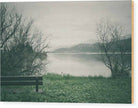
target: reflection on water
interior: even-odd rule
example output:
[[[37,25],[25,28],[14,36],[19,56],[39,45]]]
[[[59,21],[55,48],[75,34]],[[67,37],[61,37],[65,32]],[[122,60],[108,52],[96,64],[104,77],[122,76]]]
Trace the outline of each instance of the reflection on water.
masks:
[[[48,62],[47,69],[46,69],[48,73],[66,74],[67,74],[75,76],[100,76],[109,77],[111,76],[111,72],[110,71],[99,59],[100,59],[100,55],[99,54],[95,55],[97,54],[61,54],[49,53],[48,56]]]

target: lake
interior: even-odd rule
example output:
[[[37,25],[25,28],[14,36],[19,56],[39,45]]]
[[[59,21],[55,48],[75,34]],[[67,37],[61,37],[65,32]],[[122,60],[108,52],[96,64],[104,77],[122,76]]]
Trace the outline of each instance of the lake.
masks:
[[[77,54],[79,53],[48,53],[47,60],[44,60],[48,62],[48,63],[43,72],[43,74],[50,73],[54,73],[63,75],[67,75],[68,74],[74,76],[98,76],[109,77],[111,76],[111,72],[110,71],[104,64],[100,59],[101,55],[100,54],[84,53],[86,54],[82,53]]]

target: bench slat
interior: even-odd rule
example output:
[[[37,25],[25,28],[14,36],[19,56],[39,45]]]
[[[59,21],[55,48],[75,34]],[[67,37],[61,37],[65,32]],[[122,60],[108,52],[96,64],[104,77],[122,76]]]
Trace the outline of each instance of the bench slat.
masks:
[[[42,77],[20,77],[22,76],[16,77],[9,76],[7,77],[1,77],[2,82],[3,81],[7,81],[18,80],[37,80],[35,79],[39,80],[42,80]]]
[[[16,86],[19,85],[19,86],[24,85],[35,85],[36,87],[36,92],[38,92],[38,85],[43,85],[43,81],[42,83],[43,78],[40,76],[34,76],[36,77],[28,76],[30,77],[26,76],[28,77],[22,76],[1,76],[0,79],[0,84],[4,86],[12,85]]]
[[[40,82],[35,82],[27,81],[23,81],[15,82],[17,81],[13,82],[15,81],[8,82],[10,81],[3,81],[2,80],[1,85],[42,85],[43,83],[39,81]]]

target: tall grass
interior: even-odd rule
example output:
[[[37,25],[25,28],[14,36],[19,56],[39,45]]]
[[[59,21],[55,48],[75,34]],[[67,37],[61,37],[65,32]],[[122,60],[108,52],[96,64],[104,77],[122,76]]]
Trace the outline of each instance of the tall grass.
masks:
[[[41,86],[39,86],[39,91],[37,94],[35,91],[35,86],[8,86],[6,87],[2,86],[2,101],[22,101],[26,102],[30,101],[37,102],[66,102],[85,103],[131,103],[131,78],[116,79],[99,77],[76,77],[68,75],[60,76],[62,75],[52,74],[48,74],[43,76],[43,85]]]

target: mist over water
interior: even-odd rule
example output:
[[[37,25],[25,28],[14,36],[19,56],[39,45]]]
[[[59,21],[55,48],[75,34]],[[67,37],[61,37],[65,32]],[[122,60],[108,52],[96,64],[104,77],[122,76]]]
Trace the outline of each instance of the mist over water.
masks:
[[[100,61],[100,55],[98,54],[64,54],[48,53],[48,57],[47,58],[48,64],[46,68],[45,68],[46,71],[42,74],[46,74],[46,72],[47,70],[47,74],[48,73],[65,74],[66,75],[68,74],[74,76],[99,76],[110,77],[111,75],[111,73],[109,69],[105,66],[103,62]]]

